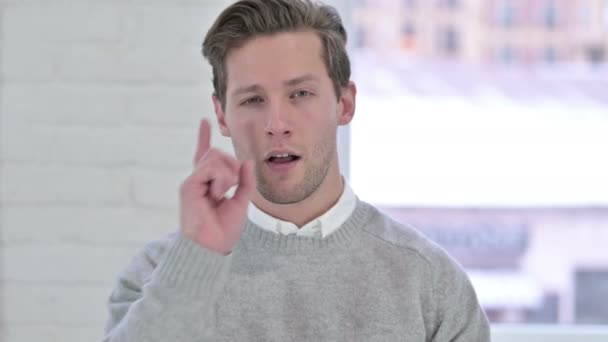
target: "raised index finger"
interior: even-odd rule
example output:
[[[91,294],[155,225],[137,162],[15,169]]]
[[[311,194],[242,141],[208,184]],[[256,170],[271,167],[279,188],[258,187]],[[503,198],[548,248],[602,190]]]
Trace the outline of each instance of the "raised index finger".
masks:
[[[203,157],[210,147],[211,131],[209,122],[205,119],[202,119],[199,128],[198,140],[197,147],[193,162],[195,166],[202,157]]]

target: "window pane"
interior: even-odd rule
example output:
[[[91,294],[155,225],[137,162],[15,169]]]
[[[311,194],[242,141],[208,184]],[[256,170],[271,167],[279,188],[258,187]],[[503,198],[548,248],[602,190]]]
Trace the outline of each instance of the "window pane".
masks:
[[[352,49],[353,77],[358,86],[357,116],[351,127],[350,180],[361,198],[378,205],[398,220],[413,225],[444,248],[466,267],[489,318],[496,323],[577,323],[608,324],[608,307],[597,298],[607,298],[608,253],[603,250],[608,243],[608,64],[608,32],[603,1],[530,1],[500,0],[444,2],[423,1],[411,2],[384,0],[382,6],[359,4],[354,10],[353,23],[365,42]],[[581,23],[581,12],[591,20]]]

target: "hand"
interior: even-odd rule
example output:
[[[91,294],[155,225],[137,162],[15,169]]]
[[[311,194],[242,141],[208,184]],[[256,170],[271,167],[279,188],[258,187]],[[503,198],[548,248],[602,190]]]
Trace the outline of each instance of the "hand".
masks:
[[[245,224],[249,200],[255,186],[255,181],[253,175],[253,166],[250,161],[242,162],[216,149],[210,147],[211,132],[209,123],[202,119],[199,130],[198,145],[194,159],[194,166],[192,174],[183,182],[180,188],[180,228],[183,234],[203,247],[210,250],[223,255],[229,254],[240,238]],[[232,198],[228,198],[224,195],[231,187],[237,185],[236,192]]]

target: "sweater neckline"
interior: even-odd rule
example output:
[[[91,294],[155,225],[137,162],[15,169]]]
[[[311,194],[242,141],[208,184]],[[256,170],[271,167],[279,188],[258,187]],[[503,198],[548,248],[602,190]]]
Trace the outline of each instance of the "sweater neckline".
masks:
[[[294,253],[295,252],[318,252],[323,250],[346,249],[350,247],[363,230],[364,226],[369,219],[372,207],[357,198],[356,206],[353,212],[343,224],[331,234],[324,238],[304,236],[298,236],[294,234],[285,236],[265,229],[248,220],[241,241],[244,247],[258,248],[270,251]]]

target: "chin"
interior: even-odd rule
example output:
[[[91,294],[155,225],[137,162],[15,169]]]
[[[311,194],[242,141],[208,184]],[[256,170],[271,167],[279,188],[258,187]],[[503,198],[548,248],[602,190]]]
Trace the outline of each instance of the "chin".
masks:
[[[270,184],[266,183],[258,187],[258,192],[268,201],[277,204],[283,204],[281,205],[298,203],[308,197],[308,194],[303,193],[302,189],[299,189],[298,184],[294,184],[291,182],[274,182]]]

